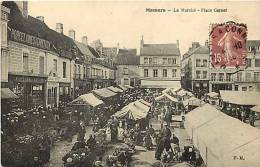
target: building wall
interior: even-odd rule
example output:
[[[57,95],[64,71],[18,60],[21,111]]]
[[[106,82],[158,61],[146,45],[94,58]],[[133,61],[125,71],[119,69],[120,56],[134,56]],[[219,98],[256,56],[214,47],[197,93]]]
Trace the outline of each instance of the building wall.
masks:
[[[136,79],[140,78],[140,74],[138,65],[117,65],[116,76],[116,83],[123,85],[130,85],[131,81],[131,79],[135,81],[134,82],[134,84],[136,84],[136,80],[134,79]],[[127,83],[127,84],[124,83],[128,82]]]

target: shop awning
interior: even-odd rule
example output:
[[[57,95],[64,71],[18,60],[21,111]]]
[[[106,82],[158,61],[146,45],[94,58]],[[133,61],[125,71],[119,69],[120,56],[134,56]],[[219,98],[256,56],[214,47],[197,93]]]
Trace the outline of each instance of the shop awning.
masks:
[[[215,92],[211,92],[206,95],[212,98],[216,98],[220,95],[219,94]]]
[[[192,93],[183,89],[179,89],[181,90],[177,91],[177,95],[182,96],[191,96],[189,97],[194,96]]]
[[[252,111],[259,112],[260,114],[260,105],[257,105],[251,108]]]
[[[13,93],[9,88],[1,88],[1,99],[11,99],[18,98],[18,96]]]
[[[159,80],[141,80],[141,87],[144,88],[176,88],[181,87],[180,81],[175,81]]]
[[[259,105],[260,103],[260,92],[244,91],[228,91],[220,90],[220,94],[221,98],[224,102],[235,104],[242,105]]]
[[[195,97],[192,97],[184,101],[183,102],[184,107],[189,106],[187,105],[194,106],[202,106],[200,105],[205,104],[205,102]]]
[[[101,97],[102,98],[107,98],[112,97],[116,95],[116,93],[106,88],[104,88],[100,89],[92,90],[92,92],[96,95]]]
[[[129,85],[124,85],[126,88],[132,89],[135,88]]]
[[[193,140],[194,145],[198,148],[203,159],[207,164],[208,166],[225,167],[259,167],[260,161],[259,156],[260,158],[260,130],[249,125],[244,123],[237,119],[229,116],[223,113],[207,103],[203,106],[195,109],[186,114],[185,119],[185,129],[187,129],[189,134]],[[243,160],[239,159],[242,156]]]
[[[103,101],[99,99],[91,93],[87,93],[89,94],[85,94],[80,96],[68,104],[71,105],[89,105],[93,107],[95,107],[101,104],[103,104]]]
[[[124,91],[116,87],[112,86],[106,88],[116,93],[120,93]]]
[[[157,101],[167,98],[165,99],[168,99],[174,102],[178,102],[179,101],[175,98],[171,96],[166,93],[163,94],[155,98],[156,102]]]
[[[152,104],[142,99],[139,100],[139,101],[144,104],[148,106],[152,106]]]

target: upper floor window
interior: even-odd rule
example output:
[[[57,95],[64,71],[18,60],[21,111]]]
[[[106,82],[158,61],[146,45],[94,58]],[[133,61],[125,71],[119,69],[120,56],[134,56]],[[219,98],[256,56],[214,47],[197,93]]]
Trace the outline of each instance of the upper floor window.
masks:
[[[196,79],[200,79],[201,77],[201,71],[196,71]]]
[[[23,72],[29,72],[29,54],[27,52],[23,52]]]
[[[242,74],[243,73],[239,72],[237,74],[237,81],[242,81]]]
[[[224,81],[224,73],[219,73],[219,81]]]
[[[252,65],[252,59],[248,58],[246,60],[247,67],[251,67]]]
[[[255,67],[260,67],[260,59],[255,59]]]
[[[167,77],[167,69],[163,69],[163,77]]]
[[[167,64],[167,58],[163,58],[163,64]]]
[[[251,79],[251,73],[247,72],[246,75],[246,81],[250,81]]]
[[[144,77],[148,77],[148,69],[144,69]]]
[[[226,81],[231,81],[231,75],[233,74],[227,73],[226,74]]]
[[[216,73],[211,73],[211,81],[216,81]]]
[[[41,56],[39,58],[39,72],[40,74],[44,74],[44,58],[45,57]]]
[[[152,64],[152,58],[149,58],[149,64]]]
[[[153,72],[153,77],[158,77],[158,69],[154,69]]]
[[[56,76],[57,70],[57,59],[53,59],[53,71],[55,74]]]
[[[172,64],[176,64],[177,62],[175,58],[172,59]]]
[[[254,72],[254,81],[260,81],[260,72]]]
[[[203,67],[207,67],[207,59],[203,59]]]
[[[85,79],[86,77],[87,71],[85,66],[83,66],[83,71],[84,75],[83,73]]]
[[[174,79],[177,75],[177,69],[172,69],[172,76]]]
[[[207,71],[203,71],[203,79],[206,79],[207,77]]]
[[[66,78],[66,62],[63,62],[63,78]]]
[[[196,67],[201,67],[201,60],[200,59],[196,59]]]
[[[129,68],[125,67],[123,69],[123,75],[128,75],[128,69]]]
[[[144,59],[144,64],[148,64],[148,58],[146,56]]]
[[[159,58],[155,57],[153,59],[153,64],[158,64],[158,59]]]
[[[2,23],[1,28],[1,42],[2,44],[6,44],[7,42],[7,27],[5,23]]]

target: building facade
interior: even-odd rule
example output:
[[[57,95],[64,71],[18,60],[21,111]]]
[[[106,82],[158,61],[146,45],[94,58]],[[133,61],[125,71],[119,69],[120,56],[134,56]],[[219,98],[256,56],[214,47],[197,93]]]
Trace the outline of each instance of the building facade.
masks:
[[[116,83],[119,85],[126,85],[135,86],[139,85],[140,75],[139,69],[140,59],[138,55],[137,57],[137,50],[135,49],[119,49],[119,51],[118,55],[115,59],[115,63],[117,68],[116,73]]]
[[[205,46],[201,46],[198,42],[193,42],[191,47],[188,52],[183,55],[182,64],[182,86],[186,89],[191,91],[194,93],[199,95],[201,92],[201,94],[208,93],[209,91],[209,73],[210,59],[208,43],[206,41]]]
[[[146,88],[157,88],[176,87],[176,86],[180,87],[181,75],[181,61],[180,56],[181,58],[178,41],[177,40],[177,44],[144,44],[144,40],[142,38],[141,42],[140,55],[140,71],[141,87]]]

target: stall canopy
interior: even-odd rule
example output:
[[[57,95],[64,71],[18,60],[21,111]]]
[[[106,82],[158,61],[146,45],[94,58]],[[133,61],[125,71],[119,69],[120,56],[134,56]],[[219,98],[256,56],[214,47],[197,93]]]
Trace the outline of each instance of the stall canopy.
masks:
[[[118,118],[125,119],[138,120],[142,119],[147,117],[148,113],[148,112],[150,109],[150,107],[144,104],[138,100],[136,101],[131,103],[126,106],[119,111],[114,114],[114,116]]]
[[[168,88],[165,89],[161,92],[163,93],[167,93],[171,92],[172,94],[176,94],[177,91],[181,90],[181,87],[177,85],[176,87]]]
[[[178,91],[177,90],[177,95],[182,96],[190,96],[190,97],[194,95],[190,92],[183,89],[182,89]]]
[[[1,88],[1,99],[11,99],[18,98],[18,96],[13,93],[9,88]]]
[[[167,98],[165,99],[168,99],[174,102],[178,102],[179,101],[175,98],[166,93],[163,94],[155,98],[156,102],[157,101]]]
[[[142,99],[139,100],[139,101],[144,104],[150,107],[152,106],[152,104]]]
[[[252,111],[259,112],[260,114],[260,105],[257,105],[251,108]]]
[[[212,98],[216,98],[220,95],[219,94],[215,92],[211,92],[206,95]]]
[[[260,92],[244,91],[228,91],[220,90],[220,93],[221,99],[225,102],[240,105],[256,105],[260,104]]]
[[[207,166],[214,167],[259,167],[260,161],[260,130],[249,125],[244,123],[237,119],[229,116],[216,109],[208,104],[204,104],[206,105],[197,108],[186,114],[185,119],[185,127],[188,133],[192,137],[194,146],[198,148],[203,159]]]
[[[112,97],[116,95],[116,93],[106,88],[104,88],[100,89],[92,90],[93,93],[98,96],[102,98],[107,98]]]
[[[113,86],[108,87],[106,88],[116,93],[122,93],[123,91],[123,90]]]
[[[125,91],[129,88],[126,88],[126,87],[122,85],[118,85],[118,87],[124,91]]]
[[[89,105],[93,107],[95,107],[101,104],[103,104],[103,101],[99,99],[91,93],[86,94],[82,95],[75,99],[71,102],[70,101],[69,105]]]
[[[206,102],[204,102],[199,99],[195,97],[190,97],[192,98],[187,99],[184,101],[183,102],[184,107],[189,105],[192,106],[199,106],[205,103]]]
[[[126,88],[132,89],[135,88],[129,85],[124,85]]]

